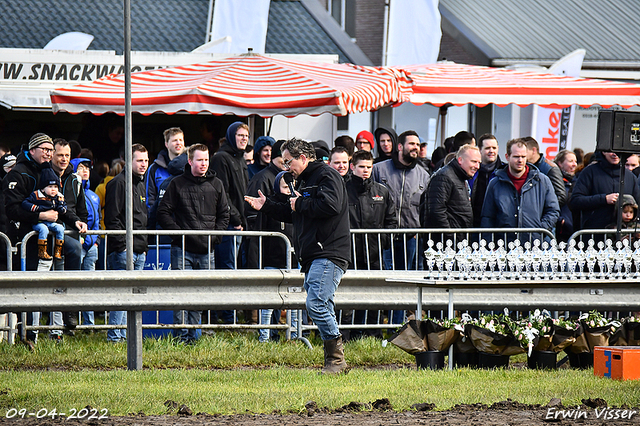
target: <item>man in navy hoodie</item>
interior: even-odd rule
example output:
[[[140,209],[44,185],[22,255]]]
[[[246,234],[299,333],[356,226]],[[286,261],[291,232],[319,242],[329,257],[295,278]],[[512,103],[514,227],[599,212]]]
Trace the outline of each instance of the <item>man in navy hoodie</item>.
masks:
[[[248,180],[247,165],[244,158],[244,151],[250,139],[249,129],[247,125],[241,122],[235,122],[228,127],[226,134],[226,141],[212,157],[210,166],[222,183],[227,196],[230,212],[228,230],[241,231],[247,228],[246,219],[244,213],[244,196],[247,190]],[[215,263],[216,269],[235,269],[238,263],[236,259],[242,238],[238,236],[225,236],[215,249]],[[222,319],[225,323],[233,323],[233,311],[221,311]],[[257,322],[257,313],[255,320]]]

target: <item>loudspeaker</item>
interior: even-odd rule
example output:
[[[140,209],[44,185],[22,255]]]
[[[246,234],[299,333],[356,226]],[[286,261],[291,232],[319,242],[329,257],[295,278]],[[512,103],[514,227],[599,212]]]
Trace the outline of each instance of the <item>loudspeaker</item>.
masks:
[[[618,111],[612,111],[604,110],[599,113],[597,129],[597,141],[596,150],[620,153],[640,154],[640,112]]]

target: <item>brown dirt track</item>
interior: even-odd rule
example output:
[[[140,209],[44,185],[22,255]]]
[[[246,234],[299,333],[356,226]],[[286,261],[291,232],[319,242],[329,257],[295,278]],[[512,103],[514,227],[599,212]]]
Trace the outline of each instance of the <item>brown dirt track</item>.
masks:
[[[315,402],[308,402],[303,413],[289,414],[276,413],[270,414],[242,414],[226,416],[200,413],[194,415],[188,407],[182,406],[172,410],[174,402],[166,401],[174,415],[148,416],[141,413],[137,415],[118,417],[112,417],[107,420],[98,420],[37,419],[33,418],[19,419],[0,419],[0,425],[19,425],[23,426],[42,425],[79,425],[106,426],[111,425],[162,426],[169,425],[192,426],[215,425],[270,426],[295,425],[344,425],[370,426],[391,425],[424,425],[428,426],[461,425],[569,425],[577,424],[584,425],[640,425],[640,415],[635,408],[636,414],[629,419],[615,419],[615,410],[609,412],[612,418],[607,420],[604,413],[598,419],[595,415],[608,405],[602,400],[583,400],[581,407],[563,407],[559,400],[552,400],[548,406],[528,405],[509,400],[496,403],[490,406],[479,404],[456,406],[446,411],[433,411],[434,407],[430,404],[418,404],[414,406],[415,411],[394,412],[388,400],[382,399],[369,404],[354,402],[335,410],[317,407]],[[571,417],[563,419],[546,419],[550,410],[564,410],[573,409]],[[576,413],[587,413],[575,419]]]

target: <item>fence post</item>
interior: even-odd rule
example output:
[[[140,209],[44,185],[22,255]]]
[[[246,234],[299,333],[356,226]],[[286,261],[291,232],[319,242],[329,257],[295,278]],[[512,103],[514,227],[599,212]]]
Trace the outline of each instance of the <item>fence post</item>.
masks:
[[[142,311],[127,311],[127,366],[128,370],[141,370],[143,365],[142,356]]]

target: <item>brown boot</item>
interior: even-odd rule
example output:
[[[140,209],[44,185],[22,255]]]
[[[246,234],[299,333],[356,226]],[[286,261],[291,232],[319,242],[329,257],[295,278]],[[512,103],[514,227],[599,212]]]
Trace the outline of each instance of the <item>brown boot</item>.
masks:
[[[321,374],[339,374],[348,372],[347,365],[344,358],[344,353],[342,336],[338,337],[339,338],[324,341],[324,366],[321,371]]]
[[[55,239],[54,253],[53,257],[58,260],[62,260],[62,250],[64,242],[64,240],[59,240]]]
[[[46,260],[50,260],[53,258],[48,254],[47,249],[47,240],[45,239],[39,239],[38,242],[38,258],[41,259]]]

